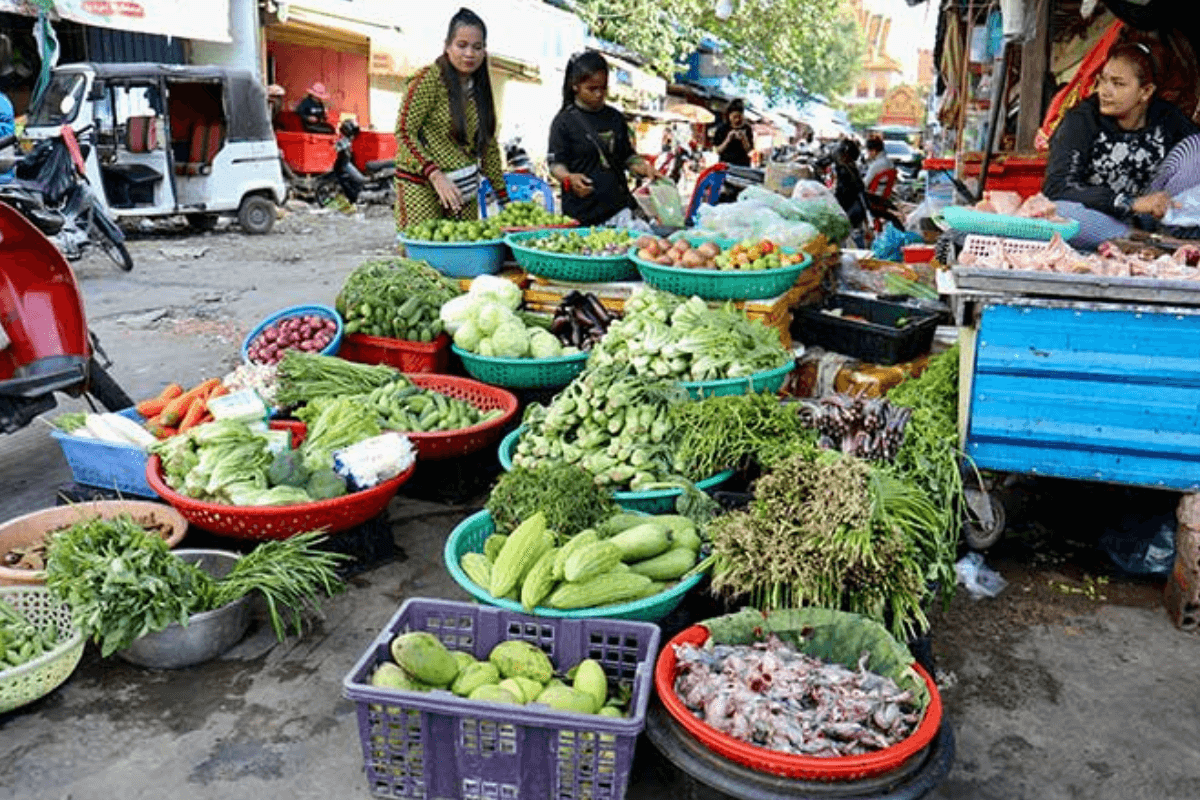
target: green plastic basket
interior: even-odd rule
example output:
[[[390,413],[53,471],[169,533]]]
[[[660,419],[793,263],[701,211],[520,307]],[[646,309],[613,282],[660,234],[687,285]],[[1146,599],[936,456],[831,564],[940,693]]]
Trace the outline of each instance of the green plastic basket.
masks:
[[[745,394],[749,391],[776,393],[781,389],[788,375],[794,367],[794,360],[789,359],[787,363],[777,368],[763,371],[744,377],[695,382],[681,382],[694,400],[708,397]]]
[[[489,511],[485,509],[465,518],[450,534],[444,547],[444,561],[452,577],[466,591],[483,603],[526,614],[520,602],[496,598],[470,580],[460,567],[461,557],[468,552],[483,552],[484,540],[494,532],[495,527]],[[702,580],[703,574],[699,573],[680,582],[657,595],[625,603],[589,608],[562,610],[536,606],[531,613],[535,616],[565,618],[606,618],[658,622],[667,616],[680,604],[687,592]]]
[[[67,680],[78,664],[85,646],[85,637],[79,629],[73,626],[69,608],[55,600],[46,587],[42,586],[0,587],[0,602],[7,602],[31,624],[44,631],[53,621],[60,636],[59,643],[51,651],[21,665],[0,670],[0,713],[4,713],[44,697]]]
[[[643,491],[614,491],[612,495],[617,504],[628,510],[642,511],[648,514],[666,514],[675,513],[677,499],[684,491],[679,488],[671,488]],[[522,425],[504,437],[498,449],[498,458],[504,470],[509,471],[513,469],[513,458],[519,438],[526,428]],[[730,479],[733,475],[732,470],[725,470],[693,484],[700,491],[708,491]]]
[[[783,294],[796,284],[799,275],[812,264],[811,255],[805,254],[803,260],[797,264],[764,270],[713,270],[659,265],[631,255],[632,260],[645,283],[657,289],[688,297],[694,295],[707,300],[743,300],[771,298]]]
[[[1080,231],[1080,223],[1076,219],[1059,222],[1044,219],[1019,217],[986,212],[959,206],[946,206],[941,212],[943,219],[955,230],[963,232],[1004,237],[1048,241],[1057,233],[1065,240],[1073,238]]]
[[[529,273],[550,280],[590,283],[633,280],[639,276],[637,270],[627,254],[611,256],[590,256],[549,252],[524,245],[529,241],[557,234],[562,232],[544,229],[508,234],[505,238],[518,264]],[[586,228],[576,231],[581,235],[587,236],[595,228]]]
[[[589,354],[585,352],[545,359],[488,357],[467,351],[455,345],[451,345],[452,351],[459,356],[466,371],[475,379],[491,385],[515,389],[552,388],[566,386],[585,368]]]

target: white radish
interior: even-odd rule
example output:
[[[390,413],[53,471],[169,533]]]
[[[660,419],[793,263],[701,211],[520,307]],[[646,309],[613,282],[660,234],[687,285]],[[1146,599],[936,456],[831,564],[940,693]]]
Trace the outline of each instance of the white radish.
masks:
[[[109,424],[112,428],[125,437],[128,442],[144,449],[157,442],[157,439],[140,425],[128,418],[116,413],[107,413],[101,415],[105,422]]]

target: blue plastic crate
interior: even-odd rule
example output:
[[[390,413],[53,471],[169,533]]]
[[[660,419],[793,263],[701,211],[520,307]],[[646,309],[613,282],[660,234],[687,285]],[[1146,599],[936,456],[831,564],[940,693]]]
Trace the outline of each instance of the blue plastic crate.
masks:
[[[118,492],[123,495],[131,495],[158,499],[157,495],[146,480],[146,466],[148,457],[145,451],[133,445],[123,445],[90,438],[77,437],[56,429],[50,433],[59,443],[76,483]],[[140,424],[145,420],[131,407],[118,413]]]
[[[356,703],[366,776],[372,794],[394,798],[534,798],[587,797],[621,800],[626,794],[636,741],[644,726],[660,638],[658,625],[624,620],[542,618],[473,603],[413,598],[404,603],[343,680],[343,695]],[[560,675],[587,657],[600,662],[611,682],[632,689],[628,716],[621,718],[557,711],[536,703],[524,706],[468,700],[444,690],[421,692],[372,687],[369,680],[378,664],[390,659],[389,643],[398,633],[427,630],[452,650],[462,650],[483,661],[495,645],[508,640],[525,640],[545,650]]]

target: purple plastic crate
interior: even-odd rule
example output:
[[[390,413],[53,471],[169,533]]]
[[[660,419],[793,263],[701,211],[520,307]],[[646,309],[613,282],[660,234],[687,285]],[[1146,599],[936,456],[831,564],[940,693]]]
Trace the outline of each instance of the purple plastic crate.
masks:
[[[541,618],[472,603],[414,598],[407,600],[343,680],[343,695],[356,702],[364,763],[371,793],[381,796],[407,798],[494,798],[498,800],[547,800],[551,798],[592,798],[596,800],[622,800],[627,788],[637,738],[644,727],[660,636],[657,624],[621,620]],[[483,660],[498,642],[517,639],[534,643],[548,653],[557,671],[565,672],[586,657],[600,661],[611,681],[632,688],[630,717],[614,718],[556,711],[540,705],[523,706],[467,700],[442,689],[424,693],[371,687],[369,679],[377,665],[390,658],[389,643],[396,634],[417,630],[433,633],[451,650],[464,650]]]

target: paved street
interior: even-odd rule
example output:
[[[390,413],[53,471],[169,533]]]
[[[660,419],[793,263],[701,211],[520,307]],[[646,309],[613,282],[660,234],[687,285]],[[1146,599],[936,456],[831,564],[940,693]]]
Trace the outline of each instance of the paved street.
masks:
[[[987,558],[1009,583],[1000,597],[975,601],[960,591],[949,608],[933,614],[932,646],[941,690],[958,745],[954,768],[932,797],[944,800],[1194,800],[1200,796],[1200,637],[1176,630],[1161,605],[1161,580],[1119,577],[1095,544],[1108,521],[1124,510],[1171,505],[1173,497],[1076,484],[1019,481],[1008,491],[1010,534]],[[184,798],[231,800],[369,798],[353,704],[341,697],[341,679],[404,599],[416,595],[467,600],[443,567],[442,548],[448,531],[480,502],[497,467],[491,451],[434,468],[424,466],[390,506],[392,557],[362,556],[366,568],[349,579],[349,591],[323,604],[325,614],[305,637],[278,644],[260,620],[242,643],[218,660],[183,671],[154,671],[107,659],[90,645],[72,679],[48,697],[0,718],[0,786],[22,800]],[[246,237],[235,226],[200,236],[169,232],[132,235],[133,273],[122,274],[100,257],[76,265],[92,326],[115,363],[111,373],[135,399],[156,394],[165,384],[223,375],[238,362],[242,336],[269,312],[300,302],[332,303],[344,277],[365,258],[389,251],[393,237],[390,211],[375,207],[364,217],[312,213],[301,205],[265,237]],[[55,488],[70,482],[70,472],[46,425],[37,424],[0,440],[0,520],[54,504]],[[648,746],[641,747],[634,766],[630,800],[686,795],[684,781]],[[194,533],[184,545],[246,546]]]

